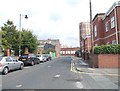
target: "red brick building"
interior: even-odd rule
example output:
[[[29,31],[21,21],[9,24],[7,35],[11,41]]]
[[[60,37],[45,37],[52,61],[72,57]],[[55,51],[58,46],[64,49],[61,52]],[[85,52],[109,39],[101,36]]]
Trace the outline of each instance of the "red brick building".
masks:
[[[93,42],[94,46],[105,44],[120,44],[120,1],[116,2],[115,2],[105,14],[103,13],[96,14],[96,15],[93,20],[92,22],[93,32]]]
[[[79,25],[79,37],[80,47],[82,47],[82,52],[86,51],[86,49],[89,53],[90,52],[91,46],[91,41],[90,28],[90,23],[88,22],[81,22]]]
[[[105,13],[98,13],[100,14],[96,14],[94,18],[92,23],[93,29],[93,34],[92,32],[93,36],[93,42],[94,46],[98,46],[103,44],[104,31],[103,30],[103,23],[102,19]]]
[[[75,56],[75,52],[78,50],[80,50],[80,48],[76,47],[78,48],[74,47],[76,48],[61,48],[60,54],[62,55],[60,56]]]

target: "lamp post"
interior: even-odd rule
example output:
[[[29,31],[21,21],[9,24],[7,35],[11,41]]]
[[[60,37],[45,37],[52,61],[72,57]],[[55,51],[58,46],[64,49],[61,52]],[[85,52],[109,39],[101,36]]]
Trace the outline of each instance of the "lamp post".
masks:
[[[19,42],[20,40],[19,49],[19,55],[20,57],[21,45],[21,17],[24,16],[25,19],[28,19],[28,16],[27,15],[21,15],[20,13],[19,20],[19,34],[20,32],[19,37]]]

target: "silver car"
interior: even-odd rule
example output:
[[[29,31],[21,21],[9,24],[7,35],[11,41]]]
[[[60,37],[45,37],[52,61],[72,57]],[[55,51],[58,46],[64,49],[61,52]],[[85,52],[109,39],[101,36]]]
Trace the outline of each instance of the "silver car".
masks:
[[[0,57],[0,71],[1,73],[6,75],[9,71],[18,69],[22,70],[24,67],[24,63],[12,57]]]
[[[43,56],[45,55],[39,54],[36,55],[36,56],[40,61],[41,62],[45,62],[46,60],[47,59]]]

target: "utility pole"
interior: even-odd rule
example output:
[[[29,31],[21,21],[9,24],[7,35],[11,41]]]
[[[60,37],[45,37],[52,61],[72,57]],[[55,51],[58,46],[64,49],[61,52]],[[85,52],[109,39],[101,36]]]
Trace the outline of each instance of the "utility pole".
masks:
[[[92,34],[93,36],[92,31],[92,9],[91,0],[89,0],[90,10],[90,27],[91,39],[91,47],[93,50],[93,37]],[[93,52],[93,51],[92,50],[92,52]]]
[[[90,12],[90,27],[91,39],[91,45],[92,53],[91,57],[92,55],[91,59],[92,63],[91,64],[93,68],[94,66],[94,61],[93,57],[94,53],[94,47],[93,49],[94,44],[93,41],[93,37],[92,24],[92,7],[91,0],[89,0]]]

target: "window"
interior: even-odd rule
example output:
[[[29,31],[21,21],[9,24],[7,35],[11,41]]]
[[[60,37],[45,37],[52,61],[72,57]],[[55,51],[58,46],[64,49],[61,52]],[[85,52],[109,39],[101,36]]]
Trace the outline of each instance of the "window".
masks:
[[[114,40],[113,39],[112,44],[116,44],[116,40]]]
[[[95,24],[94,29],[94,35],[96,38],[97,34],[97,29]]]
[[[98,44],[95,44],[95,46],[98,46]]]
[[[74,51],[71,51],[71,54],[74,54]]]
[[[60,54],[63,54],[63,51],[60,51]]]
[[[75,54],[75,51],[73,51],[73,54]]]
[[[107,21],[105,25],[106,29],[106,32],[109,31],[109,26]]]
[[[114,15],[111,19],[111,28],[114,28],[115,26],[115,22]]]
[[[109,42],[106,43],[107,45],[111,43]]]
[[[68,51],[68,54],[70,54],[70,51]]]
[[[12,59],[8,57],[7,59],[6,57],[6,62],[12,62]]]
[[[14,59],[13,62],[18,62],[18,60],[16,59]]]

